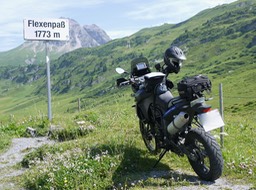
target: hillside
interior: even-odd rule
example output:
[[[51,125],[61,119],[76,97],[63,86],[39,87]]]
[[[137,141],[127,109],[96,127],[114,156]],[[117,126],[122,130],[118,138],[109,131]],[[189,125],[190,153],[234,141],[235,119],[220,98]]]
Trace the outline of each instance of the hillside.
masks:
[[[116,67],[122,67],[129,70],[131,60],[136,57],[145,56],[149,59],[152,69],[155,63],[162,60],[163,53],[170,44],[178,45],[184,50],[187,56],[187,61],[185,62],[181,72],[177,75],[170,75],[170,77],[175,83],[187,74],[191,75],[201,73],[208,74],[211,78],[216,86],[220,82],[224,82],[225,88],[228,89],[227,93],[234,94],[238,93],[242,95],[244,91],[250,91],[254,89],[255,74],[254,76],[256,58],[255,54],[256,50],[256,40],[255,36],[256,24],[256,16],[255,2],[252,0],[241,0],[234,3],[227,5],[218,6],[212,9],[205,10],[186,21],[175,25],[165,24],[161,26],[152,28],[146,28],[128,37],[111,41],[104,45],[93,48],[81,48],[65,54],[56,60],[51,62],[52,91],[54,95],[69,95],[74,94],[89,98],[94,97],[102,97],[102,95],[110,93],[115,86],[115,80],[118,76],[114,71]],[[46,95],[45,82],[45,68],[44,64],[33,64],[22,67],[6,67],[1,70],[1,80],[6,82],[1,94],[6,97],[6,88],[10,89],[17,85],[33,85],[31,96],[40,97]],[[239,84],[241,77],[245,80],[240,88],[233,88],[233,84]]]
[[[256,156],[256,118],[255,114],[256,98],[255,84],[256,78],[256,48],[255,27],[256,17],[255,0],[240,0],[231,4],[218,6],[214,8],[205,10],[184,22],[176,24],[165,24],[159,27],[145,28],[138,32],[125,38],[110,41],[103,45],[91,48],[80,48],[64,54],[57,59],[51,61],[52,103],[53,120],[50,122],[47,117],[46,69],[44,64],[33,64],[22,66],[5,66],[0,68],[0,155],[2,159],[0,177],[0,188],[7,189],[114,189],[243,189],[255,189]],[[115,67],[121,67],[129,71],[131,59],[144,55],[149,59],[152,70],[154,70],[154,64],[162,61],[164,51],[171,44],[178,45],[185,51],[187,58],[179,74],[170,74],[169,77],[175,84],[186,75],[207,74],[211,80],[214,88],[211,95],[215,98],[208,102],[214,109],[219,107],[218,90],[219,83],[223,83],[224,117],[224,143],[221,149],[224,161],[224,170],[221,178],[213,182],[203,181],[194,173],[186,157],[178,156],[169,151],[155,168],[153,167],[159,157],[148,153],[142,139],[137,117],[134,111],[134,100],[130,87],[116,88],[115,80],[120,77],[115,71]],[[36,130],[36,135],[56,140],[53,145],[45,145],[32,151],[32,142],[39,138],[23,138],[35,134],[33,130],[27,132],[28,127]],[[26,155],[21,162],[12,163],[17,154]],[[220,142],[220,129],[209,132]],[[18,142],[20,150],[11,145],[12,140]],[[24,140],[30,140],[29,146],[24,146]],[[172,92],[175,97],[177,93],[176,85]],[[40,143],[44,142],[41,138]]]

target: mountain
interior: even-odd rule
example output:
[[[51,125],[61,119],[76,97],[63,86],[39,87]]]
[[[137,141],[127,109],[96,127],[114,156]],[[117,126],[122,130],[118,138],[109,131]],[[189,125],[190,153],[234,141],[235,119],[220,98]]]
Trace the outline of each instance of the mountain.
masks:
[[[150,28],[146,28],[131,36],[121,39],[111,41],[104,45],[93,49],[80,49],[62,56],[56,61],[52,67],[54,74],[55,81],[53,86],[53,90],[58,93],[64,93],[80,90],[95,88],[94,95],[103,94],[112,89],[114,84],[114,80],[113,76],[115,67],[123,67],[129,71],[130,67],[130,62],[132,59],[143,55],[147,57],[151,63],[153,69],[154,62],[163,59],[163,53],[170,44],[177,45],[184,49],[187,56],[187,60],[184,64],[181,74],[195,74],[199,71],[203,73],[209,74],[216,78],[227,76],[246,69],[250,70],[255,67],[256,57],[255,58],[256,47],[255,42],[256,16],[255,1],[251,0],[241,0],[234,3],[222,5],[214,8],[205,10],[186,21],[175,25],[166,24],[158,27]]]
[[[106,32],[96,25],[95,24],[82,26],[74,20],[73,19],[69,19],[70,31],[70,39],[68,42],[62,41],[49,41],[48,43],[48,47],[50,51],[55,52],[60,52],[61,54],[66,53],[73,50],[84,47],[95,47],[106,43],[111,40],[109,36],[106,33]],[[26,42],[19,48],[21,49],[19,50],[28,48],[33,50],[35,54],[39,52],[45,51],[45,47],[44,42],[38,41],[32,41],[30,42]]]
[[[138,57],[143,56],[148,57],[152,71],[155,63],[163,60],[163,53],[171,44],[180,46],[185,52],[187,59],[184,63],[180,73],[176,75],[169,75],[170,79],[175,83],[183,77],[187,75],[206,74],[211,78],[214,85],[213,91],[216,91],[216,85],[220,82],[224,83],[227,94],[231,95],[245,96],[244,93],[248,94],[252,97],[256,97],[255,91],[256,71],[256,41],[255,37],[256,23],[256,17],[255,0],[240,0],[233,3],[223,5],[210,9],[204,10],[193,17],[181,23],[175,24],[165,24],[161,26],[150,28],[145,28],[131,36],[120,39],[112,40],[103,45],[91,48],[80,48],[64,54],[57,59],[51,61],[51,75],[53,96],[66,95],[74,98],[78,96],[92,99],[99,98],[103,98],[114,92],[115,85],[115,81],[119,76],[115,72],[115,67],[121,67],[129,71],[131,60]],[[3,96],[10,95],[6,89],[18,86],[29,86],[29,96],[39,97],[46,94],[45,82],[46,80],[45,64],[30,64],[30,65],[15,67],[5,67],[0,70],[0,82],[4,83],[1,94]],[[249,100],[239,100],[239,104],[247,104]],[[70,100],[71,104],[76,101]],[[88,29],[86,33],[91,33]],[[89,100],[86,104],[90,104]]]
[[[82,26],[79,23],[72,19],[68,19],[70,26],[70,39],[68,42],[58,41],[48,41],[48,49],[52,58],[56,58],[61,55],[79,48],[83,48],[85,47],[89,48],[99,46],[106,43],[111,40],[105,31],[96,25],[95,24]],[[45,58],[45,43],[41,41],[27,41],[20,46],[12,50],[5,52],[0,53],[0,66],[7,65],[18,65],[38,63],[43,63]]]

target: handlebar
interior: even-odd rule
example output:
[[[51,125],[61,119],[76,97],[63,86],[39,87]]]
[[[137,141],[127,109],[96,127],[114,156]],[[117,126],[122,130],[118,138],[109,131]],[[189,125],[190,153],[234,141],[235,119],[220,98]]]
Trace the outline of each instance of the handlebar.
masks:
[[[130,85],[130,81],[124,81],[126,82],[122,82],[118,85],[119,87],[124,86]]]
[[[116,83],[118,87],[128,85],[130,84],[130,80],[128,80],[124,78],[120,78],[116,80]]]
[[[137,84],[137,85],[141,84],[145,81],[144,76],[140,76],[142,77],[131,77],[130,79],[120,78],[116,80],[117,82],[117,86],[126,85],[133,84]]]

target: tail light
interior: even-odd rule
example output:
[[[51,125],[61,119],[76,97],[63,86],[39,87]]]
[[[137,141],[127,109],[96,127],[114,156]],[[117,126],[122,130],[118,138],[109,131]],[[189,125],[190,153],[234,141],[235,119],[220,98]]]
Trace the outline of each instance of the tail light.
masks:
[[[208,108],[204,108],[202,111],[203,113],[207,113],[207,112],[211,111],[211,107],[206,107]]]

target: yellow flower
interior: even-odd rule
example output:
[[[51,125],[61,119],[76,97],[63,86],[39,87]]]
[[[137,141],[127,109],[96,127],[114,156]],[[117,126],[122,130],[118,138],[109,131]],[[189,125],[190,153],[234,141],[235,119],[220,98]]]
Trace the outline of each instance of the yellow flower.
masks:
[[[68,181],[65,176],[64,178],[64,183],[66,184]]]

